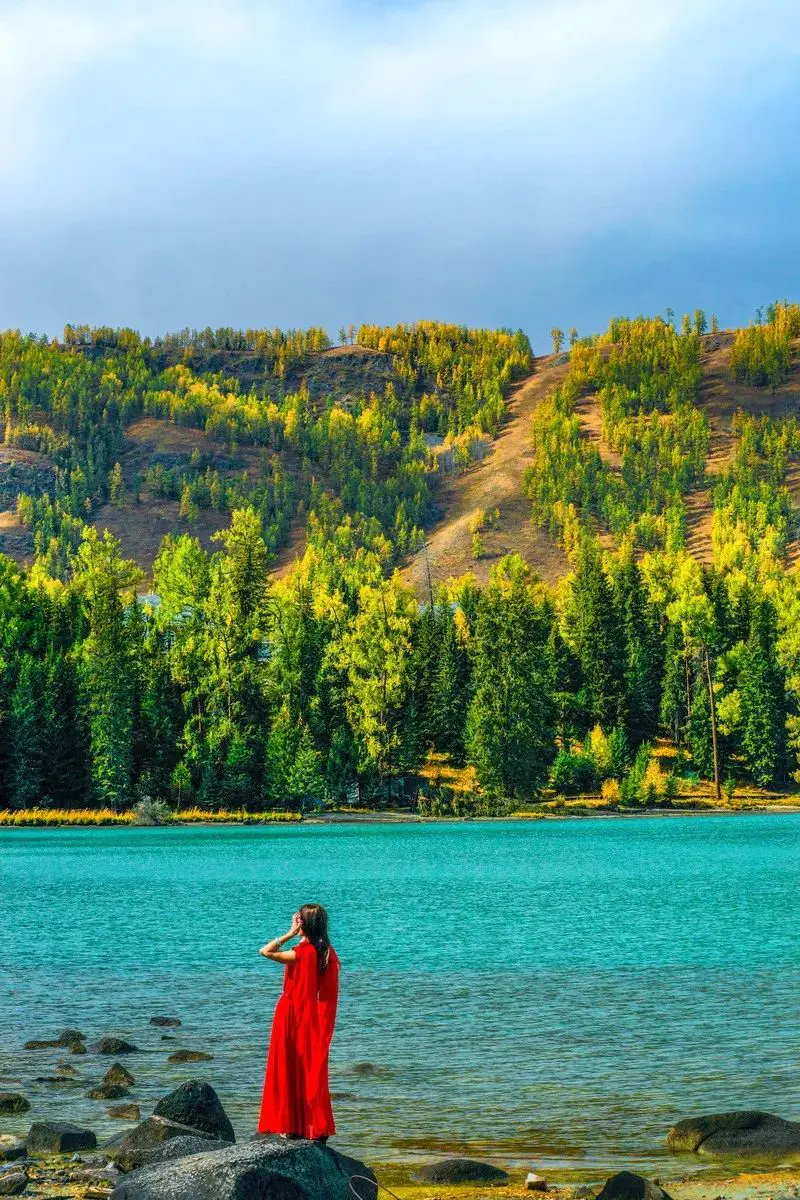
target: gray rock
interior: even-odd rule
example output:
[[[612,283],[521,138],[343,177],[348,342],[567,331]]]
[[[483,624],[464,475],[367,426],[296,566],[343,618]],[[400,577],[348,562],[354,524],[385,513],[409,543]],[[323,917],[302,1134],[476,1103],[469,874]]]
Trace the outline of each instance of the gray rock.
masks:
[[[54,1121],[42,1121],[33,1124],[26,1138],[28,1153],[64,1153],[78,1150],[95,1149],[98,1144],[94,1133],[70,1123]]]
[[[149,1149],[181,1136],[194,1136],[209,1140],[211,1135],[186,1125],[159,1116],[153,1115],[142,1122],[133,1129],[121,1133],[106,1143],[104,1147],[118,1163],[122,1154],[132,1150]]]
[[[114,1084],[126,1087],[129,1087],[135,1084],[135,1076],[120,1063],[114,1063],[106,1072],[101,1082],[103,1084]]]
[[[668,1194],[656,1183],[631,1172],[623,1171],[609,1178],[596,1200],[670,1200]]]
[[[669,1148],[676,1151],[686,1151],[714,1157],[772,1157],[790,1154],[800,1155],[800,1122],[791,1122],[771,1114],[753,1110],[745,1110],[685,1119],[669,1130],[666,1141]]]
[[[128,1173],[146,1166],[169,1161],[195,1154],[211,1152],[227,1148],[231,1143],[225,1141],[206,1138],[200,1135],[185,1134],[171,1139],[163,1144],[147,1148],[131,1149],[120,1153],[116,1159],[116,1164],[122,1172]]]
[[[14,1093],[0,1092],[0,1115],[14,1115],[26,1112],[30,1109],[30,1103],[24,1096],[18,1093]]]
[[[8,1170],[0,1171],[0,1196],[15,1196],[20,1195],[25,1191],[28,1181],[26,1173],[15,1165]]]
[[[216,1092],[209,1084],[199,1080],[193,1079],[186,1082],[158,1102],[154,1110],[154,1115],[189,1126],[207,1135],[233,1143],[236,1141],[234,1130]]]
[[[150,1024],[159,1027],[178,1027],[182,1025],[180,1019],[173,1017],[160,1016],[150,1017]]]
[[[138,1170],[121,1181],[112,1194],[112,1200],[354,1200],[348,1181],[354,1175],[364,1176],[374,1183],[374,1175],[362,1162],[339,1154],[328,1147],[310,1141],[268,1137],[218,1151],[201,1153]]]
[[[76,1042],[85,1042],[85,1036],[81,1031],[74,1029],[68,1028],[61,1031],[59,1035],[59,1039],[63,1045],[68,1046]]]
[[[182,1064],[198,1062],[212,1061],[214,1056],[205,1052],[186,1049],[179,1049],[168,1056],[167,1061],[171,1063]]]
[[[0,1163],[5,1162],[12,1162],[26,1157],[27,1151],[25,1142],[20,1138],[13,1135],[3,1134],[0,1137]]]
[[[439,1184],[456,1185],[475,1184],[493,1186],[502,1186],[510,1180],[506,1172],[490,1164],[471,1159],[454,1157],[421,1167],[413,1177],[420,1182]]]
[[[71,1076],[77,1076],[79,1073],[75,1067],[69,1063],[65,1062],[60,1062],[56,1064],[56,1069],[59,1073],[59,1074]]]
[[[108,1036],[100,1039],[89,1048],[95,1053],[102,1054],[117,1055],[128,1054],[138,1052],[138,1047],[123,1039],[113,1036]]]

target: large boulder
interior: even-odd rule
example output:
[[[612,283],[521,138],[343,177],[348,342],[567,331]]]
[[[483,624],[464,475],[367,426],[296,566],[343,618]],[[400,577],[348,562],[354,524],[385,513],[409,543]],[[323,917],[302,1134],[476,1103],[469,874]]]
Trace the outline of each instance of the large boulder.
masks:
[[[144,1168],[125,1177],[114,1189],[111,1200],[354,1200],[349,1181],[355,1175],[364,1177],[372,1183],[372,1196],[376,1193],[374,1175],[362,1162],[336,1153],[329,1147],[303,1140],[267,1137],[219,1151],[201,1153]],[[364,1200],[371,1195],[363,1184]]]
[[[467,1185],[471,1184],[491,1186],[501,1186],[509,1182],[509,1177],[506,1172],[490,1164],[471,1159],[454,1157],[423,1166],[415,1174],[414,1178],[421,1182],[444,1185]]]
[[[132,1153],[159,1147],[168,1141],[182,1137],[194,1137],[207,1142],[214,1140],[211,1135],[186,1125],[157,1116],[151,1116],[130,1130],[116,1136],[104,1144],[104,1148],[117,1164],[121,1165],[127,1161],[132,1161]],[[132,1165],[124,1168],[133,1169]]]
[[[669,1194],[656,1183],[636,1174],[626,1171],[622,1171],[608,1179],[596,1200],[670,1200]]]
[[[691,1118],[681,1121],[669,1131],[666,1141],[669,1148],[676,1151],[686,1151],[714,1157],[771,1157],[789,1155],[800,1155],[800,1122],[792,1122],[771,1114],[753,1110],[745,1110]]]
[[[24,1096],[18,1093],[14,1093],[0,1092],[0,1115],[14,1115],[26,1112],[30,1109],[30,1103]]]
[[[42,1121],[32,1124],[26,1139],[29,1154],[61,1153],[95,1149],[98,1144],[94,1133],[70,1123],[54,1121]]]
[[[24,1140],[13,1135],[3,1134],[0,1137],[0,1163],[5,1163],[14,1161],[25,1158],[27,1154],[26,1144]]]
[[[231,1143],[225,1141],[206,1138],[202,1135],[187,1133],[171,1139],[159,1145],[125,1150],[115,1155],[115,1162],[120,1171],[127,1173],[153,1164],[165,1162],[200,1153],[207,1153],[227,1148]]]
[[[210,1136],[234,1143],[236,1139],[232,1125],[214,1089],[208,1083],[194,1079],[187,1081],[157,1103],[153,1115],[189,1126]]]

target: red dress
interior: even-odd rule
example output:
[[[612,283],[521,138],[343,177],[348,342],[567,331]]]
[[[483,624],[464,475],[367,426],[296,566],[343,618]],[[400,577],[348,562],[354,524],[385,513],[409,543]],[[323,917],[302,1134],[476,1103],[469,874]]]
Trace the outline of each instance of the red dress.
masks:
[[[328,1081],[328,1055],[335,1022],[338,995],[339,959],[331,947],[327,969],[319,973],[316,949],[309,942],[301,942],[295,949],[296,959],[285,966],[283,991],[275,1009],[258,1128],[258,1132],[301,1136],[310,1139],[329,1136],[335,1133]]]

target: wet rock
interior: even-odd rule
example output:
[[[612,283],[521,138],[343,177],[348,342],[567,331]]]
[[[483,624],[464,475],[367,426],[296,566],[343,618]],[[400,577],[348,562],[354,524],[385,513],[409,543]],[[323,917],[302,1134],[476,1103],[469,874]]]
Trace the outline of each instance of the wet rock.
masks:
[[[33,1124],[26,1138],[28,1153],[34,1154],[64,1153],[78,1150],[95,1149],[98,1144],[94,1133],[70,1123],[54,1121],[42,1121]]]
[[[24,1044],[23,1049],[28,1050],[38,1050],[58,1048],[64,1049],[64,1045],[60,1039],[52,1040],[30,1040]]]
[[[64,1046],[68,1046],[76,1042],[85,1042],[85,1036],[81,1031],[74,1029],[68,1028],[61,1031],[59,1039]]]
[[[169,1140],[159,1146],[121,1151],[117,1157],[117,1165],[122,1172],[129,1173],[143,1167],[200,1153],[206,1153],[228,1148],[232,1143],[214,1139],[210,1139],[197,1135],[187,1134]]]
[[[114,1063],[106,1072],[101,1082],[103,1084],[114,1084],[127,1087],[135,1085],[135,1077],[122,1064]]]
[[[279,1138],[263,1138],[256,1141],[211,1152],[205,1152],[141,1169],[121,1180],[112,1194],[112,1200],[266,1200],[354,1200],[348,1183],[352,1175],[364,1176],[375,1185],[374,1175],[363,1163],[312,1142]]]
[[[490,1164],[476,1160],[454,1157],[421,1167],[413,1177],[420,1182],[451,1185],[464,1185],[473,1184],[493,1186],[501,1186],[509,1182],[509,1177],[506,1172]]]
[[[623,1171],[609,1178],[596,1200],[670,1200],[668,1194],[656,1183],[631,1172]]]
[[[95,1100],[110,1100],[121,1099],[125,1097],[129,1094],[129,1087],[119,1084],[105,1082],[92,1089],[88,1093],[88,1098]]]
[[[215,1091],[209,1084],[199,1080],[189,1080],[159,1101],[154,1110],[154,1115],[189,1126],[207,1135],[233,1143],[236,1139],[232,1125]]]
[[[389,1073],[388,1068],[379,1065],[368,1061],[362,1061],[354,1063],[351,1069],[353,1074],[365,1076],[385,1075]]]
[[[67,1076],[77,1076],[79,1073],[74,1066],[67,1062],[60,1062],[56,1064],[56,1070],[61,1074]]]
[[[26,1157],[27,1151],[25,1141],[20,1138],[13,1135],[3,1134],[0,1137],[0,1163],[5,1163],[15,1161]]]
[[[548,1192],[548,1186],[546,1178],[534,1172],[529,1172],[526,1177],[525,1184],[527,1190],[533,1192]]]
[[[211,1135],[192,1127],[159,1116],[153,1115],[142,1122],[133,1129],[122,1133],[104,1145],[104,1149],[118,1164],[122,1154],[132,1150],[149,1149],[181,1136],[194,1136],[209,1140]]]
[[[348,1091],[336,1091],[331,1093],[331,1099],[339,1101],[347,1101],[356,1099],[356,1094]]]
[[[73,1054],[82,1055],[87,1053],[87,1049],[85,1044],[80,1042],[76,1042],[69,1045],[70,1052]]]
[[[172,1035],[165,1034],[161,1036],[161,1041],[173,1041],[177,1039]]]
[[[130,1103],[111,1107],[107,1111],[107,1115],[113,1119],[120,1120],[139,1121],[141,1115],[139,1105],[134,1103]]]
[[[800,1122],[789,1122],[775,1115],[754,1110],[745,1110],[691,1118],[681,1121],[669,1131],[666,1141],[669,1148],[678,1151],[687,1151],[714,1157],[769,1157],[800,1152]]]
[[[14,1115],[28,1111],[30,1108],[30,1103],[23,1095],[16,1093],[0,1092],[0,1115]]]
[[[91,1050],[95,1053],[107,1055],[123,1055],[138,1052],[139,1048],[133,1044],[121,1038],[113,1036],[108,1036],[100,1039],[91,1046]]]
[[[170,1054],[167,1061],[171,1063],[181,1064],[199,1062],[212,1061],[214,1056],[208,1053],[186,1049],[180,1049]]]
[[[13,1164],[9,1169],[0,1170],[0,1196],[14,1196],[21,1195],[26,1189],[28,1181],[25,1171]]]
[[[182,1025],[180,1019],[174,1017],[160,1016],[150,1017],[150,1024],[159,1027],[178,1027]]]

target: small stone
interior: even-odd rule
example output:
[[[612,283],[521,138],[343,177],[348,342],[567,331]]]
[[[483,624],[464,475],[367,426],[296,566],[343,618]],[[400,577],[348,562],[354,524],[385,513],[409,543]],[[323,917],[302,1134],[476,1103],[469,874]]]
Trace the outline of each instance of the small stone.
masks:
[[[170,1054],[167,1061],[171,1063],[181,1064],[186,1063],[212,1061],[214,1056],[208,1053],[186,1049],[180,1049]]]
[[[164,1041],[172,1041],[176,1040],[174,1036],[166,1034],[161,1036],[161,1040]]]
[[[14,1115],[26,1112],[30,1109],[30,1103],[23,1095],[16,1093],[0,1093],[0,1115]]]
[[[95,1133],[67,1122],[43,1121],[32,1124],[26,1140],[28,1152],[45,1154],[52,1153],[64,1153],[77,1150],[96,1150],[97,1143]]]
[[[129,1094],[129,1090],[127,1086],[111,1083],[101,1083],[100,1085],[90,1090],[87,1097],[94,1100],[113,1100],[123,1098]]]
[[[56,1064],[56,1070],[61,1074],[67,1076],[76,1076],[79,1074],[76,1068],[69,1063],[65,1062],[60,1062]]]
[[[0,1134],[0,1163],[5,1162],[12,1162],[26,1157],[27,1151],[25,1142],[20,1138],[13,1135],[5,1134]]]
[[[0,1196],[15,1196],[20,1195],[25,1191],[28,1181],[26,1174],[23,1170],[14,1166],[10,1170],[0,1172]]]
[[[71,1157],[70,1161],[79,1163],[83,1161],[80,1154],[76,1152]]]
[[[99,1054],[117,1055],[134,1053],[138,1052],[138,1047],[124,1039],[112,1036],[108,1036],[100,1039],[91,1046],[92,1051]]]
[[[174,1017],[160,1016],[150,1017],[150,1024],[159,1027],[178,1027],[182,1025],[180,1019]]]
[[[529,1172],[526,1177],[526,1191],[547,1192],[548,1188],[547,1182],[545,1178],[533,1172]]]
[[[110,1118],[118,1120],[139,1121],[141,1116],[139,1104],[130,1103],[117,1106],[112,1106],[107,1110],[107,1114]]]
[[[135,1077],[122,1065],[118,1063],[114,1063],[105,1074],[102,1080],[102,1084],[114,1084],[127,1087],[134,1085],[135,1081]]]

